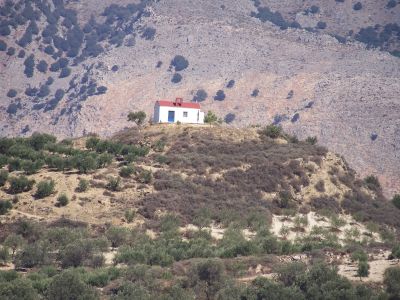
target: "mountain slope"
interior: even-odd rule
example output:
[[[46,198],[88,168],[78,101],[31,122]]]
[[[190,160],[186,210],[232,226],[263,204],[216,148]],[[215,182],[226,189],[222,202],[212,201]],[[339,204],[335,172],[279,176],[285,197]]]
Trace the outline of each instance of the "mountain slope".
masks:
[[[107,136],[127,126],[126,116],[128,111],[142,109],[151,115],[155,99],[182,97],[191,101],[199,90],[203,90],[202,105],[204,110],[213,110],[223,118],[229,114],[229,122],[236,126],[276,123],[302,138],[313,135],[317,136],[320,143],[345,156],[351,165],[363,175],[377,174],[390,194],[399,188],[400,116],[399,90],[400,60],[387,52],[369,49],[354,39],[364,40],[359,30],[380,24],[365,42],[392,52],[397,50],[396,26],[390,30],[390,37],[378,36],[386,25],[395,23],[399,16],[400,5],[388,9],[385,2],[363,1],[362,10],[353,10],[354,2],[297,1],[288,3],[280,1],[201,1],[142,1],[140,5],[126,6],[133,1],[120,1],[100,15],[113,2],[105,0],[100,7],[91,1],[55,2],[62,13],[57,24],[59,31],[54,36],[68,37],[68,28],[62,24],[71,13],[68,9],[77,11],[76,27],[83,28],[92,13],[97,21],[89,23],[96,29],[96,44],[90,44],[94,32],[84,33],[83,42],[75,59],[62,51],[53,58],[43,52],[45,47],[42,29],[47,25],[43,15],[38,22],[40,41],[34,39],[26,48],[27,55],[34,53],[35,68],[42,58],[49,66],[63,57],[68,58],[71,75],[57,80],[60,71],[43,73],[36,71],[29,79],[23,74],[25,58],[20,59],[0,51],[3,63],[1,74],[1,135],[29,134],[35,131],[46,131],[63,137],[92,132]],[[182,70],[170,64],[176,55],[181,55],[188,60],[188,66]],[[4,39],[18,50],[13,41],[20,39],[25,30],[18,28]],[[50,75],[55,79],[48,92],[43,88],[42,98],[37,95]],[[224,90],[225,97],[222,102],[214,99],[218,90]],[[175,72],[183,78],[178,84],[171,81]],[[15,89],[18,95],[12,99],[6,96],[10,89]],[[24,94],[28,86],[40,90],[32,93]],[[326,29],[320,29],[317,22],[326,22]],[[50,3],[51,10],[57,10],[56,6]]]

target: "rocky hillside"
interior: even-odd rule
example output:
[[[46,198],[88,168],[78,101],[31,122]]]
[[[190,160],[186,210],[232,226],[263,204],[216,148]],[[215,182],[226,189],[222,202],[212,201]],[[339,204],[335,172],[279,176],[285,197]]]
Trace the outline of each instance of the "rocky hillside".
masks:
[[[93,136],[61,141],[50,135],[35,134],[28,138],[0,138],[0,299],[79,299],[77,293],[85,299],[205,299],[319,299],[372,299],[398,296],[400,212],[399,198],[390,202],[384,197],[378,180],[372,176],[359,180],[344,160],[311,140],[301,141],[273,126],[241,129],[212,126],[155,125],[139,129],[130,127],[107,140]]]
[[[150,115],[156,99],[182,97],[189,101],[201,101],[204,110],[213,110],[229,124],[237,126],[276,123],[303,139],[309,136],[317,136],[321,144],[344,156],[361,175],[375,174],[379,177],[388,195],[399,189],[400,149],[399,118],[400,110],[398,96],[400,90],[399,31],[400,6],[397,0],[374,1],[370,0],[356,1],[229,1],[101,1],[22,1],[2,1],[0,49],[1,66],[0,77],[0,134],[4,136],[28,135],[36,131],[52,133],[60,137],[78,136],[93,132],[107,137],[127,126],[126,116],[128,111],[142,109]]]

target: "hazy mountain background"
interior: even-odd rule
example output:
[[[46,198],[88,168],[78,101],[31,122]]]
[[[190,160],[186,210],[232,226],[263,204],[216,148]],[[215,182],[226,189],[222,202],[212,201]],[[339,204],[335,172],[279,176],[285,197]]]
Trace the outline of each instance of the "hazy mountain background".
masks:
[[[60,137],[80,136],[91,132],[109,136],[128,125],[126,118],[128,111],[143,109],[151,116],[154,101],[161,98],[172,99],[179,96],[188,101],[201,101],[204,111],[213,110],[231,126],[243,126],[274,123],[282,125],[286,130],[300,137],[317,136],[319,143],[344,156],[361,175],[377,174],[389,194],[400,188],[400,163],[400,5],[398,0],[327,1],[295,0],[291,1],[211,0],[195,1],[185,0],[153,1],[113,0],[97,1],[28,0],[22,1],[1,1],[0,22],[0,136],[29,135],[36,131],[52,133]]]

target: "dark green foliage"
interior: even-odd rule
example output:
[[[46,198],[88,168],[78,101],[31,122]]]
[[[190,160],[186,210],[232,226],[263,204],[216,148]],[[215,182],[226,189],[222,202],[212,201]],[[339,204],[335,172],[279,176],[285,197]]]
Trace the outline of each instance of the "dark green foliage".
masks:
[[[53,55],[55,51],[54,52],[54,48],[50,45],[48,46],[46,46],[44,50],[45,53],[49,55]]]
[[[77,192],[83,192],[87,191],[89,187],[89,183],[88,181],[84,179],[80,179],[78,185],[77,190],[76,188]]]
[[[65,271],[59,275],[55,276],[51,283],[49,285],[47,293],[47,299],[51,300],[70,299],[79,299],[92,300],[99,299],[98,293],[92,288],[85,284],[79,272],[73,270]]]
[[[46,181],[42,181],[37,184],[37,190],[35,194],[35,198],[40,199],[44,198],[49,196],[55,192],[55,182],[52,180],[44,180]]]
[[[121,189],[121,178],[119,177],[109,177],[108,182],[106,186],[107,189],[111,191],[120,191]]]
[[[40,88],[38,94],[37,92],[37,96],[40,98],[44,98],[47,97],[50,93],[50,89],[48,85],[42,85]]]
[[[0,170],[0,187],[4,186],[8,178],[9,174],[9,172],[5,170]]]
[[[386,268],[384,275],[384,284],[386,285],[386,289],[389,294],[394,298],[391,299],[399,299],[400,297],[400,267],[391,267],[387,269]]]
[[[259,90],[258,89],[254,89],[251,94],[251,97],[257,97],[259,94]]]
[[[320,12],[320,8],[318,6],[314,5],[312,5],[309,10],[310,13],[315,14]]]
[[[282,29],[287,29],[288,25],[287,23],[280,13],[281,12],[275,11],[277,12],[272,12],[268,7],[264,7],[258,6],[260,7],[257,7],[258,12],[257,13],[251,12],[251,16],[259,19],[263,22],[267,22],[268,21],[278,26]]]
[[[231,123],[235,120],[236,116],[236,115],[232,113],[228,113],[224,118],[224,120],[227,124]]]
[[[215,96],[214,95],[214,100],[217,101],[221,101],[225,100],[226,96],[223,90],[218,90]]]
[[[123,245],[126,240],[127,240],[129,232],[125,228],[121,227],[112,227],[108,229],[105,234],[107,238],[110,242],[112,247],[115,248],[120,246]]]
[[[176,72],[182,71],[182,70],[186,69],[189,65],[189,63],[187,59],[181,55],[176,55],[171,62],[171,66],[174,67]]]
[[[54,83],[54,79],[52,77],[48,77],[48,78],[45,84],[49,86],[53,84]]]
[[[393,196],[392,201],[393,205],[399,209],[400,209],[400,194],[397,194]],[[0,180],[0,184],[1,186],[1,182]]]
[[[282,128],[278,126],[273,125],[269,125],[267,126],[259,132],[262,135],[266,136],[270,138],[275,139],[281,136],[282,134]]]
[[[13,56],[14,55],[16,50],[15,49],[14,47],[9,47],[6,54],[9,56]]]
[[[316,145],[318,141],[317,137],[315,136],[311,137],[307,137],[306,139],[306,143],[310,144],[311,145]]]
[[[48,64],[45,62],[47,61],[41,60],[37,65],[36,67],[39,72],[46,73],[48,68]]]
[[[8,200],[0,200],[0,215],[4,215],[5,214],[11,209],[12,209],[12,203]]]
[[[57,206],[62,207],[68,205],[69,201],[69,199],[67,195],[63,194],[62,193],[59,197],[58,195],[57,202]]]
[[[69,76],[70,76],[71,72],[71,69],[67,67],[63,67],[65,68],[62,68],[60,73],[59,78],[65,78]]]
[[[375,191],[377,192],[381,190],[381,186],[379,181],[377,177],[372,175],[370,175],[364,179],[364,182],[367,188],[373,191]]]
[[[48,144],[57,142],[56,141],[56,137],[49,134],[45,134],[35,133],[28,139],[29,143],[33,149],[37,151],[45,149],[45,146]]]
[[[370,267],[367,261],[359,261],[358,265],[357,274],[360,278],[363,277],[368,277],[369,275],[369,271]]]
[[[34,56],[32,53],[24,62],[25,69],[24,72],[25,74],[28,78],[33,77],[34,70],[35,64],[34,60]]]
[[[192,101],[195,102],[202,102],[206,100],[208,96],[207,92],[203,89],[199,89],[201,90],[197,90],[196,94],[194,96]]]
[[[48,257],[48,253],[47,253],[45,245],[41,244],[38,242],[35,243],[26,245],[21,251],[17,253],[15,260],[16,267],[30,268],[41,265],[43,265]]]
[[[49,69],[51,72],[56,72],[60,70],[60,65],[58,61],[52,64],[51,65]]]
[[[97,158],[97,167],[99,168],[103,168],[111,164],[113,158],[111,154],[107,153],[101,153]]]
[[[235,79],[234,81],[233,79],[229,81],[226,87],[229,88],[233,88],[235,84]]]
[[[5,51],[7,48],[7,44],[2,40],[0,40],[0,51]]]
[[[125,166],[127,167],[122,167],[119,172],[119,175],[122,177],[127,178],[131,176],[134,172],[135,170],[133,166]]]
[[[8,188],[7,192],[11,194],[17,194],[25,192],[31,190],[35,182],[34,180],[30,180],[26,177],[24,176],[21,176],[17,177],[10,177],[8,180],[10,184],[9,188]]]
[[[5,36],[6,36],[10,35],[11,31],[8,25],[3,25],[5,26],[0,26],[0,35]]]
[[[139,111],[135,112],[130,112],[128,115],[128,121],[130,121],[134,122],[139,126],[141,126],[144,122],[146,118],[146,113],[142,111]]]
[[[7,93],[7,97],[12,98],[13,98],[17,95],[17,91],[14,89],[10,89]]]
[[[182,78],[182,75],[178,74],[180,73],[175,73],[172,78],[171,81],[173,83],[177,83],[181,82]]]
[[[141,183],[146,184],[150,184],[152,182],[153,176],[152,172],[149,170],[141,169],[143,170],[140,170],[138,175],[137,176],[137,180]]]
[[[362,5],[361,2],[356,2],[358,3],[354,4],[353,8],[356,12],[357,11],[362,9]]]
[[[21,50],[19,51],[17,56],[19,57],[17,58],[24,58],[25,56],[25,51],[23,50]]]
[[[86,174],[96,169],[97,167],[97,162],[95,158],[91,155],[85,154],[80,154],[73,157],[73,165],[80,173],[84,173]]]
[[[319,21],[317,24],[318,29],[322,29],[320,30],[326,29],[327,25],[326,22]]]
[[[26,160],[22,162],[22,168],[25,172],[26,175],[31,175],[36,173],[43,167],[44,163],[45,162],[41,160],[29,161],[31,160]]]
[[[396,6],[398,3],[398,1],[396,0],[389,0],[386,6],[386,8],[390,9],[396,7]]]
[[[39,299],[36,290],[32,286],[31,282],[28,279],[17,278],[12,280],[0,280],[0,298],[7,300],[17,300],[21,299],[28,300],[35,300]]]
[[[103,86],[99,86],[98,88],[97,86],[97,93],[95,94],[102,95],[100,94],[105,94],[107,91],[107,87]]]
[[[143,31],[141,37],[147,40],[149,40],[153,41],[156,33],[156,29],[151,27],[146,27]]]
[[[212,111],[208,111],[204,119],[204,122],[210,124],[217,123],[219,119],[218,118]]]

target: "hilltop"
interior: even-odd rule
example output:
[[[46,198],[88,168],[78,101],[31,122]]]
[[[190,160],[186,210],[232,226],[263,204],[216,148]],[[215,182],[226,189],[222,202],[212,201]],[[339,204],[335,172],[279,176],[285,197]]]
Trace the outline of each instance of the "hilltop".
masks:
[[[353,168],[364,176],[374,174],[379,177],[388,195],[398,191],[400,141],[398,137],[399,119],[399,28],[400,5],[395,1],[261,1],[146,1],[63,1],[3,1],[1,8],[1,28],[0,58],[2,62],[0,94],[0,136],[30,136],[34,131],[51,133],[61,138],[93,133],[108,137],[128,126],[125,113],[132,110],[145,110],[150,116],[155,100],[180,96],[189,101],[200,101],[204,110],[213,110],[232,126],[279,124],[303,140],[308,136],[317,136],[321,144],[344,156]]]
[[[398,256],[400,209],[383,196],[379,182],[374,175],[361,179],[342,158],[322,147],[312,138],[302,141],[274,126],[237,129],[218,126],[153,125],[142,128],[129,128],[106,140],[93,135],[57,141],[55,137],[44,134],[35,134],[29,138],[0,138],[1,185],[0,194],[0,261],[0,295],[7,298],[8,293],[18,293],[22,297],[39,295],[47,299],[57,299],[61,285],[64,294],[80,291],[87,299],[186,299],[238,299],[239,295],[248,299],[257,299],[251,295],[276,292],[276,299],[289,297],[313,299],[319,295],[352,295],[357,299],[364,299],[360,289],[368,291],[368,299],[383,292],[382,286],[393,296],[389,279],[394,280],[399,264],[394,258]],[[320,281],[327,286],[321,290],[288,283],[287,275],[312,284],[320,271],[327,275]],[[363,284],[357,275],[359,264],[370,265],[370,272],[363,274]]]

